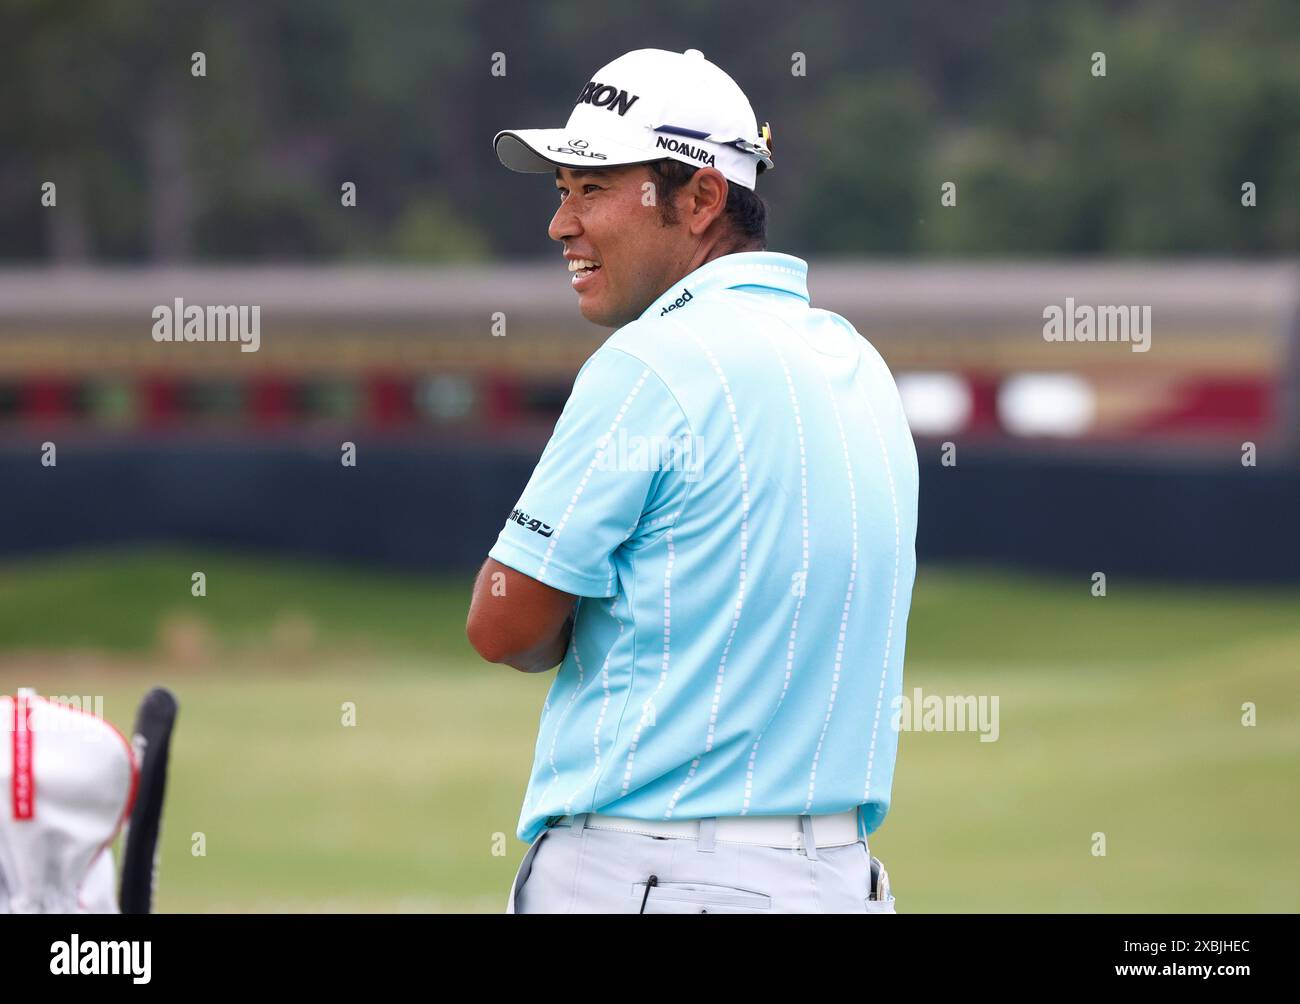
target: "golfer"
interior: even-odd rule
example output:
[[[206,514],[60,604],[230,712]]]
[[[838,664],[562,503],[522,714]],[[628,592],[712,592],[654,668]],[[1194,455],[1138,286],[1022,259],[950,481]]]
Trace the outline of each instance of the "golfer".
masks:
[[[561,666],[545,701],[517,834],[529,846],[512,886],[506,912],[671,913],[895,912],[886,877],[866,845],[888,811],[897,743],[894,700],[901,694],[905,631],[914,576],[918,476],[915,450],[892,377],[879,355],[844,318],[810,305],[805,261],[765,250],[765,206],[754,193],[758,173],[772,167],[770,134],[735,81],[700,53],[641,49],[612,61],[583,86],[565,128],[503,131],[494,138],[497,155],[512,170],[553,174],[559,202],[548,233],[560,244],[583,317],[616,330],[583,366],[551,438],[477,578],[466,629],[482,657],[530,673]]]

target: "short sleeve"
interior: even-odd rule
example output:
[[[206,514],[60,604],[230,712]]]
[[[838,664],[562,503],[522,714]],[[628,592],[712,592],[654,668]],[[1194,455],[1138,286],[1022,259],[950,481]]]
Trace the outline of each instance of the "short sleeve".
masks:
[[[616,594],[614,554],[650,517],[659,526],[671,519],[671,510],[683,493],[693,457],[690,430],[679,404],[659,376],[641,360],[619,349],[607,346],[597,351],[584,365],[552,435],[530,479],[489,554],[498,561],[555,588],[580,596],[607,597]]]

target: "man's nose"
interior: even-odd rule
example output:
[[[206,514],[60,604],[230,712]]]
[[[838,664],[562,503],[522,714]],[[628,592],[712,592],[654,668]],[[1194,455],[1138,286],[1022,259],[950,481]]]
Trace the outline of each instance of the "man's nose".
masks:
[[[581,233],[581,227],[577,214],[568,208],[567,200],[559,205],[548,227],[548,234],[554,241],[562,241],[576,236]]]

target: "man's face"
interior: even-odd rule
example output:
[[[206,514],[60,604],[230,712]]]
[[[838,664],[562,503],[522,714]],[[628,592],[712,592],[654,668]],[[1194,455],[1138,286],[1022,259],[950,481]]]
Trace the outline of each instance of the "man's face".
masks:
[[[651,172],[645,164],[594,170],[560,168],[555,172],[560,204],[547,230],[552,239],[563,242],[564,254],[569,263],[572,287],[578,293],[580,313],[592,323],[615,328],[636,319],[656,298],[689,271],[688,265],[693,245],[685,225],[665,225],[656,204],[657,193]],[[598,267],[573,270],[579,264],[595,263]]]

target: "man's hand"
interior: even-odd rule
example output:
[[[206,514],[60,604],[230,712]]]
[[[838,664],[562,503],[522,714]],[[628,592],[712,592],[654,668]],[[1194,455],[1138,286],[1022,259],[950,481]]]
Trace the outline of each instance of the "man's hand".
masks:
[[[470,643],[486,661],[512,666],[523,672],[543,672],[562,662],[571,635],[576,597],[546,585],[490,558],[480,570],[475,583],[466,629]]]

